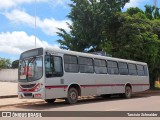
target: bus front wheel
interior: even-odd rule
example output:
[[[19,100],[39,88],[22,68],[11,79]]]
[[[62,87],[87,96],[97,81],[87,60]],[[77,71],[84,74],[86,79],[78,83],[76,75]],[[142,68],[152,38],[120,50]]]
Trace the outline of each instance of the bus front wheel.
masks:
[[[70,88],[68,91],[68,95],[66,99],[66,102],[70,104],[73,104],[77,102],[78,100],[78,93],[77,89],[73,88]]]
[[[45,99],[46,102],[50,104],[53,103],[54,103],[55,99]]]

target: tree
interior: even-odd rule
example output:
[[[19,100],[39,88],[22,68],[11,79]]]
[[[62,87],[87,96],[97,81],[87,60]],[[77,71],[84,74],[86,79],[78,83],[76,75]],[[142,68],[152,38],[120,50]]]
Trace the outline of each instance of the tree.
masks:
[[[11,64],[11,61],[9,59],[1,58],[0,59],[0,69],[3,69],[10,68]]]
[[[160,19],[160,17],[159,8],[157,8],[154,6],[146,5],[145,8],[145,14],[147,18],[152,20],[153,19]]]
[[[121,8],[125,5],[125,3],[129,1],[130,0],[99,0],[101,1],[93,0],[72,0],[73,3],[69,5],[71,6],[71,11],[68,16],[72,21],[72,22],[71,26],[69,23],[68,25],[71,30],[68,34],[64,29],[59,29],[59,32],[57,32],[58,35],[64,39],[57,40],[61,45],[61,47],[72,50],[79,51],[83,51],[88,50],[91,48],[96,51],[98,50],[102,50],[103,47],[102,46],[107,39],[106,36],[103,35],[104,31],[104,25],[107,25],[109,21],[110,23],[111,17],[113,14],[117,12],[121,12]]]
[[[145,5],[145,14],[148,19],[153,19],[153,14],[155,7],[156,6],[153,6]]]
[[[141,8],[136,7],[134,8],[132,7],[127,9],[127,13],[132,16],[133,15],[137,14],[138,13],[143,13],[144,14],[143,10],[139,9]]]
[[[105,51],[108,53],[112,54],[112,56],[121,58],[134,60],[139,61],[143,61],[147,63],[148,63],[150,74],[151,81],[152,85],[157,76],[157,74],[160,70],[160,54],[160,41],[158,38],[159,29],[158,27],[155,31],[153,28],[155,28],[157,24],[158,25],[159,25],[159,21],[154,21],[149,19],[141,12],[135,12],[135,14],[131,14],[126,12],[126,13],[116,13],[112,23],[108,26],[106,26],[106,33],[108,37],[108,41],[105,43],[111,46],[109,50],[107,45]]]
[[[18,68],[19,62],[19,60],[16,60],[12,62],[12,68]]]
[[[154,15],[155,20],[156,19],[160,19],[160,17],[159,8],[155,8]]]
[[[154,19],[153,21],[152,19],[152,23],[153,33],[157,35],[158,35],[158,39],[160,40],[160,20],[158,19]]]

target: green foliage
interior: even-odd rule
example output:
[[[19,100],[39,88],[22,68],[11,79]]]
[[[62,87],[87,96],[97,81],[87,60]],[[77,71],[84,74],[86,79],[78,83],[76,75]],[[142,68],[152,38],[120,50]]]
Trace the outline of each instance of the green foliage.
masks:
[[[152,24],[152,22],[148,19],[141,13],[138,13],[132,16],[128,16],[128,14],[119,14],[119,16],[118,18],[121,18],[121,22],[120,20],[121,25],[117,28],[117,30],[113,37],[112,35],[110,38],[111,43],[112,41],[112,53],[111,53],[113,56],[122,58],[135,60],[147,62],[149,65],[150,69],[152,68],[153,70],[153,65],[151,64],[154,64],[157,56],[158,54],[158,48],[159,43],[157,35],[153,33]],[[118,22],[119,19],[117,19]]]
[[[148,19],[146,15],[142,12],[136,12],[140,10],[137,10],[132,12],[132,7],[130,10],[124,13],[116,13],[113,18],[109,25],[106,26],[106,36],[108,40],[105,44],[105,48],[104,48],[107,53],[112,54],[112,56],[121,58],[134,60],[141,61],[148,63],[149,70],[150,72],[151,83],[153,86],[153,80],[157,79],[157,76],[160,76],[160,48],[160,40],[159,38],[160,34],[160,30],[159,25],[160,27],[160,21],[157,19],[151,19],[153,20]],[[109,47],[107,46],[110,45]]]
[[[19,62],[19,60],[16,60],[12,62],[12,68],[18,68]]]
[[[127,9],[127,13],[132,16],[133,15],[139,13],[144,13],[140,8],[136,7],[135,8],[131,7],[132,8]]]
[[[155,20],[156,19],[160,19],[160,15],[159,8],[155,8],[154,15]]]
[[[156,6],[151,6],[147,5],[145,7],[145,14],[148,19],[160,19],[160,17],[159,8],[154,7]]]
[[[11,64],[11,61],[9,59],[1,58],[0,59],[0,69],[3,69],[10,68]]]
[[[104,25],[107,25],[109,21],[110,23],[111,17],[112,15],[117,12],[120,12],[122,7],[123,7],[128,0],[100,0],[99,2],[96,0],[72,0],[73,4],[70,4],[71,8],[72,8],[71,11],[68,16],[72,21],[73,22],[72,25],[70,25],[68,24],[70,29],[71,29],[70,33],[68,33],[63,29],[59,29],[59,32],[57,32],[58,35],[64,39],[57,40],[61,45],[62,48],[64,48],[77,51],[84,51],[92,47],[95,51],[100,50],[102,50],[102,44],[107,40],[105,36],[103,35],[104,31]]]
[[[157,35],[158,35],[158,39],[160,40],[160,20],[158,19],[154,19],[153,21],[152,19],[152,23],[153,33]]]

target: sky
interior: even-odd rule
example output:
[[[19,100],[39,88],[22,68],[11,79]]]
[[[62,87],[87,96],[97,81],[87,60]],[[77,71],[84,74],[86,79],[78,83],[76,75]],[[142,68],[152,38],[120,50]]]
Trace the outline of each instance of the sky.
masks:
[[[71,8],[67,5],[71,3],[71,1],[69,0],[36,0],[36,4],[35,5],[35,0],[1,0],[0,7],[0,57],[3,58],[11,59],[13,61],[19,59],[20,54],[24,51],[34,48],[35,48],[35,35],[36,37],[36,47],[40,47],[44,46],[45,47],[49,46],[59,48],[59,43],[58,45],[57,41],[59,38],[56,33],[57,32],[58,32],[57,28],[62,28],[66,30],[66,31],[70,31],[66,23],[67,22],[71,24],[73,23],[67,18],[68,13],[70,12]],[[153,0],[130,0],[130,2],[125,5],[124,10],[125,10],[130,7],[138,7],[142,9],[144,9],[144,5],[148,4],[149,5],[153,5]],[[35,15],[36,17],[36,30],[35,27]],[[35,7],[36,9],[36,16],[35,13]]]

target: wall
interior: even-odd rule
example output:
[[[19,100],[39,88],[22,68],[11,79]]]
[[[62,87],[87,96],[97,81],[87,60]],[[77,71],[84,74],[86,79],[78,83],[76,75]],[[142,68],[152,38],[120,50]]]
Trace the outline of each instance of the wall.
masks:
[[[0,81],[9,82],[17,82],[18,78],[18,69],[0,69]]]

